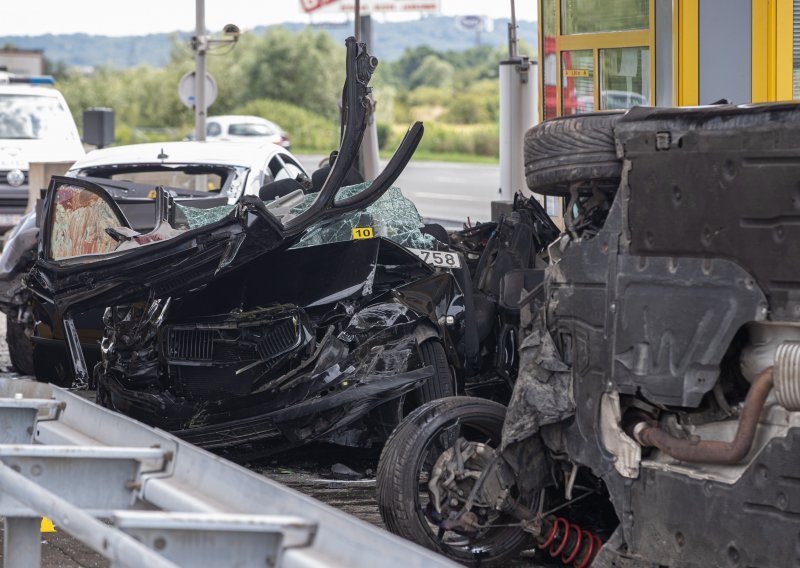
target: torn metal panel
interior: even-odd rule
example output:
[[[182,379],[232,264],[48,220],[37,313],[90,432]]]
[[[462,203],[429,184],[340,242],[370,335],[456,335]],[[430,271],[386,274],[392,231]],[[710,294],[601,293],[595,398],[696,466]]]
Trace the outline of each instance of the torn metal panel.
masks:
[[[559,422],[575,413],[575,401],[573,397],[571,368],[563,362],[550,334],[538,318],[531,328],[524,331],[525,335],[520,346],[520,367],[503,428],[503,448],[532,437],[538,433],[541,427]]]

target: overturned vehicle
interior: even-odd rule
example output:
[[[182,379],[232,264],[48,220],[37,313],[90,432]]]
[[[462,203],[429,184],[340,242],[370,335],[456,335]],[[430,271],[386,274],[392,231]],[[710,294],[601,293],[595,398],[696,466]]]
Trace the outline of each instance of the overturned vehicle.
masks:
[[[425,264],[413,250],[435,248],[435,240],[419,230],[420,219],[414,208],[392,184],[408,162],[423,133],[418,122],[409,131],[384,171],[373,182],[344,188],[364,132],[366,87],[377,62],[352,38],[347,41],[347,78],[344,91],[341,148],[319,192],[311,192],[296,180],[282,180],[276,198],[267,202],[246,194],[235,204],[208,209],[175,203],[168,193],[157,188],[155,228],[143,234],[133,229],[100,180],[53,178],[45,200],[39,255],[26,283],[33,294],[37,335],[54,343],[66,342],[75,386],[96,385],[98,402],[211,449],[262,441],[272,451],[323,438],[358,445],[387,434],[409,408],[454,392],[454,375],[465,359],[457,354],[463,341],[464,302],[458,275],[461,258],[457,253],[435,253],[447,269]],[[101,359],[97,365],[88,364],[82,346],[93,339],[85,314],[102,312]]]
[[[535,558],[577,566],[629,567],[790,566],[798,565],[800,435],[800,271],[795,260],[800,250],[797,148],[800,143],[800,107],[788,103],[741,107],[726,105],[688,109],[635,108],[625,113],[602,113],[556,119],[534,127],[525,137],[526,173],[530,190],[565,198],[565,232],[541,256],[548,266],[530,271],[521,293],[521,334],[519,372],[509,406],[471,397],[441,398],[416,410],[393,432],[383,451],[378,471],[378,501],[388,529],[466,564],[501,565],[524,549],[536,549]]]

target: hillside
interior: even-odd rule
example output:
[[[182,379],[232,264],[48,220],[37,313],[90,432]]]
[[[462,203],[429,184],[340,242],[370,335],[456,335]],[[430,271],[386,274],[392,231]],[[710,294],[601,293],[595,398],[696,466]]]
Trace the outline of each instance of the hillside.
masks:
[[[0,46],[9,44],[26,49],[44,49],[47,59],[68,65],[89,67],[104,66],[127,68],[144,63],[159,68],[168,62],[172,41],[187,41],[192,32],[176,32],[171,34],[153,34],[138,36],[115,37],[83,34],[51,34],[36,36],[0,36]],[[427,45],[439,51],[453,50],[460,51],[474,46],[479,42],[475,33],[462,31],[457,28],[453,17],[439,16],[404,22],[373,22],[374,47],[370,50],[381,59],[388,61],[396,60],[408,48]],[[495,46],[506,45],[508,19],[496,19],[493,32],[480,34],[480,43]],[[312,27],[327,31],[338,43],[353,32],[352,25],[319,24]],[[519,37],[531,45],[536,46],[536,22],[520,22]],[[281,26],[296,32],[306,26],[299,23],[288,23]],[[260,34],[269,28],[260,25],[248,33]]]

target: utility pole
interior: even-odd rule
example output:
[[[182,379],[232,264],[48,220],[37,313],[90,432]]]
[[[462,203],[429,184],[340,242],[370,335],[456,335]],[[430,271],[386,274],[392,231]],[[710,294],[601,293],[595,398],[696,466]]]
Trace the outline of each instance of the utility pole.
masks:
[[[195,54],[194,88],[187,91],[187,87],[192,86],[191,73],[187,73],[181,81],[179,92],[182,102],[193,109],[195,113],[195,139],[203,142],[206,138],[206,118],[207,108],[215,101],[217,89],[216,83],[206,71],[206,56],[208,51],[229,45],[233,49],[241,34],[239,27],[234,24],[228,24],[224,26],[223,31],[224,37],[211,37],[206,33],[205,18],[205,0],[196,0],[196,21],[195,34],[191,40],[191,46]]]
[[[206,69],[206,62],[205,58],[207,49],[207,40],[205,26],[205,0],[196,0],[196,22],[195,35],[192,39],[192,46],[196,53],[195,60],[196,65],[195,72],[195,132],[196,140],[203,142],[206,138],[206,100],[205,91]]]
[[[380,172],[379,150],[375,112],[376,104],[372,93],[370,96],[366,130],[359,151],[359,169],[365,180],[370,181],[375,179]],[[361,16],[360,11],[360,0],[355,1],[355,34],[356,40],[365,43],[369,51],[373,48],[372,35],[372,23],[370,14]]]

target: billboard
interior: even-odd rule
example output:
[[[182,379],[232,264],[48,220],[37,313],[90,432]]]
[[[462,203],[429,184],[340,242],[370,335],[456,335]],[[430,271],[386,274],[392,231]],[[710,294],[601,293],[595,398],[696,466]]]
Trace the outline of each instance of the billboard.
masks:
[[[433,14],[439,14],[441,10],[441,0],[360,0],[360,11],[361,15],[380,13],[411,12]],[[355,13],[355,0],[300,0],[300,8],[304,13]]]
[[[493,19],[487,16],[475,15],[463,15],[457,17],[455,20],[456,27],[462,31],[469,32],[489,32],[493,31],[494,25]]]

